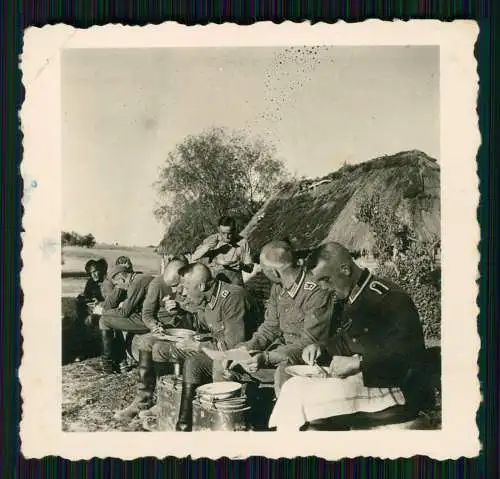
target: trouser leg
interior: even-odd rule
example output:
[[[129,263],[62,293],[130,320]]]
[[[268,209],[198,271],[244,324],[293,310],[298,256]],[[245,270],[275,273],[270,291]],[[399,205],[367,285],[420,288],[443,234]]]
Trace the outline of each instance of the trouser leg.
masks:
[[[113,359],[117,358],[120,363],[121,369],[125,371],[128,369],[126,365],[123,361],[127,357],[126,352],[126,343],[122,332],[128,332],[142,334],[149,331],[142,321],[140,314],[134,314],[129,317],[123,317],[111,314],[103,314],[99,321],[99,328],[108,338],[112,333],[114,337],[113,346]]]
[[[152,345],[153,361],[157,363],[179,364],[179,371],[183,371],[183,365],[186,359],[192,357],[199,355],[200,353],[196,351],[179,348],[173,343],[162,341],[158,341]]]

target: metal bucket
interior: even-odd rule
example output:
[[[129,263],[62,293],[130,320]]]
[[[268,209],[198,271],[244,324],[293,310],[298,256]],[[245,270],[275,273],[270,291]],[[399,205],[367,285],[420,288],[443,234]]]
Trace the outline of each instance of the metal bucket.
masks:
[[[182,378],[174,375],[169,375],[159,378],[157,390],[157,403],[160,410],[158,420],[158,431],[175,431],[175,427],[178,419],[182,392]]]
[[[197,397],[193,402],[193,431],[248,431],[252,429],[250,420],[249,420],[251,408],[248,404],[244,395],[236,398],[232,398],[225,400],[214,400],[210,402]]]

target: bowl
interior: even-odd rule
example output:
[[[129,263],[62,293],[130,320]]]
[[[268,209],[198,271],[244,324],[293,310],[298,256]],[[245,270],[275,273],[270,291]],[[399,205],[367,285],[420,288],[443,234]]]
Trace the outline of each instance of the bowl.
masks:
[[[222,381],[220,382],[210,383],[198,387],[197,393],[200,398],[204,400],[218,400],[227,399],[238,395],[241,391],[242,387],[240,383],[231,381]]]

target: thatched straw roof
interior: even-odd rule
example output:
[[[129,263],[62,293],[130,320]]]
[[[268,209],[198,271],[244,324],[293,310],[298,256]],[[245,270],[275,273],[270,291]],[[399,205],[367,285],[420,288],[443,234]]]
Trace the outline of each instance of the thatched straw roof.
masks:
[[[414,150],[374,159],[357,165],[347,165],[323,178],[287,184],[280,192],[268,200],[261,210],[254,216],[241,233],[248,238],[253,254],[257,255],[264,244],[271,240],[287,237],[298,250],[308,250],[327,240],[339,241],[352,251],[372,250],[373,237],[367,225],[356,220],[355,214],[359,204],[363,199],[375,192],[379,193],[384,204],[394,209],[399,217],[414,227],[419,239],[429,239],[434,236],[440,237],[440,168],[437,162],[422,152]]]

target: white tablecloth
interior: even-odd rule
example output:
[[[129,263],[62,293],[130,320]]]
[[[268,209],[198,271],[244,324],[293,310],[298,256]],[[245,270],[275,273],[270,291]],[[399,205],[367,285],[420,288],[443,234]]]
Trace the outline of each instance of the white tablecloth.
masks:
[[[373,412],[380,411],[393,406],[405,404],[404,396],[399,388],[368,388],[364,386],[362,374],[360,373],[343,379],[337,378],[313,378],[293,377],[284,384],[269,421],[269,426],[282,430],[298,431],[306,422],[328,417],[352,414],[359,412]]]

